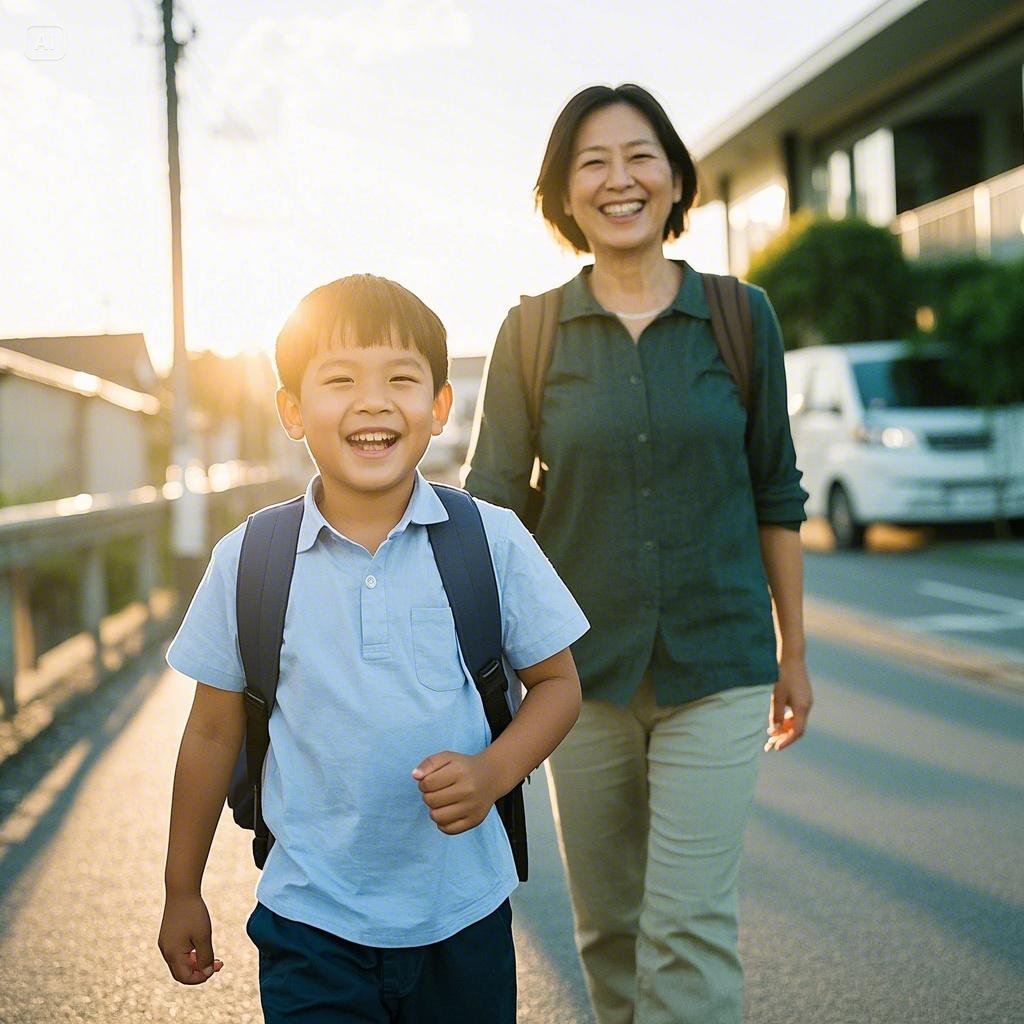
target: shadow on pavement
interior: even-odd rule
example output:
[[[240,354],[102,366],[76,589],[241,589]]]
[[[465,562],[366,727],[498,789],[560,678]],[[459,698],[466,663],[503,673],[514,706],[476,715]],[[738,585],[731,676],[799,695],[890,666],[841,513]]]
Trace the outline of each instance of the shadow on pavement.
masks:
[[[15,908],[8,901],[16,891],[16,883],[48,847],[74,803],[76,795],[100,758],[137,712],[165,670],[162,645],[146,653],[107,682],[67,715],[58,719],[28,747],[4,763],[0,771],[0,906],[0,932],[1,936]]]
[[[1016,785],[984,779],[943,765],[930,764],[917,758],[843,736],[817,723],[802,740],[799,751],[803,759],[814,763],[814,767],[857,789],[868,788],[885,797],[897,791],[901,799],[912,800],[918,809],[930,802],[968,806],[982,804],[993,809],[1004,805],[1007,814],[1018,814],[1024,801],[1024,778]]]
[[[984,687],[985,701],[977,701],[977,688],[985,684],[973,679],[968,686],[938,672],[916,664],[904,670],[891,655],[875,654],[861,647],[843,646],[812,636],[808,649],[812,677],[826,679],[831,684],[869,696],[876,696],[924,715],[929,715],[948,722],[1015,740],[1019,738],[1024,718],[1024,703],[995,687]],[[856,668],[851,667],[850,651],[856,653]]]
[[[1020,905],[1003,900],[987,892],[878,849],[781,809],[754,804],[751,820],[774,831],[786,842],[795,844],[824,860],[836,863],[870,883],[872,890],[889,895],[896,903],[913,904],[928,914],[961,942],[981,947],[1019,974],[1024,975],[1024,919]]]

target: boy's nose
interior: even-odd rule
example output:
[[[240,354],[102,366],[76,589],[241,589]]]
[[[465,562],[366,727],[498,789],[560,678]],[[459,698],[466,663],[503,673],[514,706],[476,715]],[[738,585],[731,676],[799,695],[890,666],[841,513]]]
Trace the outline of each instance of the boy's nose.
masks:
[[[393,403],[390,397],[384,389],[372,388],[366,388],[358,395],[355,405],[357,411],[373,413],[388,411],[393,408]]]

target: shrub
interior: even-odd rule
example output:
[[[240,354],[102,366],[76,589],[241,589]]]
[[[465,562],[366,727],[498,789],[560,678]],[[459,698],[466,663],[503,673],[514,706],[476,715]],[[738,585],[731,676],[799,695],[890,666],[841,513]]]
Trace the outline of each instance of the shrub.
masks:
[[[765,288],[778,314],[787,348],[817,344],[906,337],[914,326],[914,308],[910,270],[897,240],[888,229],[876,227],[859,218],[834,219],[797,215],[788,229],[757,255],[749,268],[748,280]]]
[[[954,276],[948,277],[946,296],[937,301],[935,331],[929,336],[945,343],[952,354],[951,371],[958,381],[962,382],[981,406],[993,406],[1024,402],[1024,259],[1011,264],[988,264],[973,267],[959,280]]]

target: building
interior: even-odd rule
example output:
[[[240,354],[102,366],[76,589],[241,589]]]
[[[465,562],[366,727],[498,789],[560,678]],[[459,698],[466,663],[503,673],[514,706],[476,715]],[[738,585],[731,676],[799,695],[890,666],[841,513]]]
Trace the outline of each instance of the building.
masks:
[[[701,217],[716,217],[726,238],[728,267],[743,274],[752,254],[783,229],[794,212],[805,209],[837,216],[856,214],[894,229],[909,259],[971,254],[1005,258],[1024,252],[1024,107],[1022,83],[1024,60],[1024,0],[888,0],[761,93],[694,146],[701,170]]]
[[[85,372],[58,365],[7,348],[0,340],[0,504],[65,497],[84,492],[101,493],[125,491],[155,482],[151,462],[153,439],[161,404],[155,397]]]
[[[137,392],[156,394],[159,384],[158,377],[152,364],[143,334],[129,334],[47,337],[0,340],[0,346],[58,366],[86,373]]]

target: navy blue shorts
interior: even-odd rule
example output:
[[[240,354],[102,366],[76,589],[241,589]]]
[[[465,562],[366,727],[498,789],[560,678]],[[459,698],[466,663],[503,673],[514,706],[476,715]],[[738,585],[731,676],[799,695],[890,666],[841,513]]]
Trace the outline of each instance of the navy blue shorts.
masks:
[[[247,933],[258,949],[261,999],[266,1024],[513,1024],[516,1019],[516,973],[510,902],[506,900],[497,910],[449,938],[427,946],[395,948],[368,947],[348,941],[311,926],[283,918],[258,903],[247,924]]]

